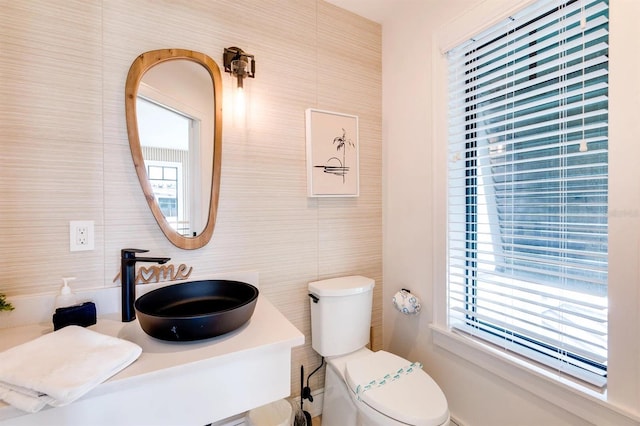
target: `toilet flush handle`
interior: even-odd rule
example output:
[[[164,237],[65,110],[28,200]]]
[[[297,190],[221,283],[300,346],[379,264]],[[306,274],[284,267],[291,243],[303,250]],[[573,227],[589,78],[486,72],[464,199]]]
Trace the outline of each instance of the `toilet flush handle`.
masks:
[[[312,299],[313,303],[318,303],[320,299],[315,295],[311,293],[308,294],[311,299]]]

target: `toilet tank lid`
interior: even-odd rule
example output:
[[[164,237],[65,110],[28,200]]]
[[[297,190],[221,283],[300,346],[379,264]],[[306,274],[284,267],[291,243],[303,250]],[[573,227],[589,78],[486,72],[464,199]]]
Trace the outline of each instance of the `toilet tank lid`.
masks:
[[[373,279],[362,276],[345,276],[347,277],[342,277],[312,282],[309,283],[308,288],[309,290],[318,296],[342,296],[363,293],[370,291],[374,288],[375,282]]]

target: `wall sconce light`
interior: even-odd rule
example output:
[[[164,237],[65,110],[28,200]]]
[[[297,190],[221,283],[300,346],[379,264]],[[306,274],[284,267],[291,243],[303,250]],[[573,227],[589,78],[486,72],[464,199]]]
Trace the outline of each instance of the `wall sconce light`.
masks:
[[[223,60],[224,70],[229,73],[234,77],[233,103],[234,121],[239,125],[244,122],[245,116],[245,94],[243,81],[246,77],[255,78],[255,62],[254,55],[248,54],[238,47],[224,48]]]

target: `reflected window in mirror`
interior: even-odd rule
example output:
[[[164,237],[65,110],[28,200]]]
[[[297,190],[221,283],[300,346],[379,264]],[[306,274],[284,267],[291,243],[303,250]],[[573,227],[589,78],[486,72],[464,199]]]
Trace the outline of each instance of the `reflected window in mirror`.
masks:
[[[191,190],[198,184],[191,181],[190,176],[198,176],[202,173],[199,169],[199,163],[191,160],[190,152],[198,152],[200,119],[191,116],[138,95],[137,106],[138,110],[140,143],[150,183],[160,208],[170,226],[182,236],[195,236],[204,227],[202,215],[206,218],[206,211],[192,208],[192,204],[189,200],[195,200]]]
[[[189,222],[186,214],[185,214],[183,190],[182,165],[177,163],[162,161],[150,161],[145,161],[148,173],[149,179],[160,208],[171,227],[182,235],[190,235]],[[149,154],[145,153],[145,159],[152,156]]]

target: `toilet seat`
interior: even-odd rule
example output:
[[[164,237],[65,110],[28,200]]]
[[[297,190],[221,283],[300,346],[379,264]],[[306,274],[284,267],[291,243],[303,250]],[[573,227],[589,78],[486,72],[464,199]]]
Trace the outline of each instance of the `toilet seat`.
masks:
[[[383,351],[378,351],[351,361],[346,364],[345,373],[348,385],[359,400],[388,417],[410,425],[425,426],[438,426],[447,422],[449,415],[446,398],[434,380],[417,365],[413,365],[408,361],[396,355]]]

